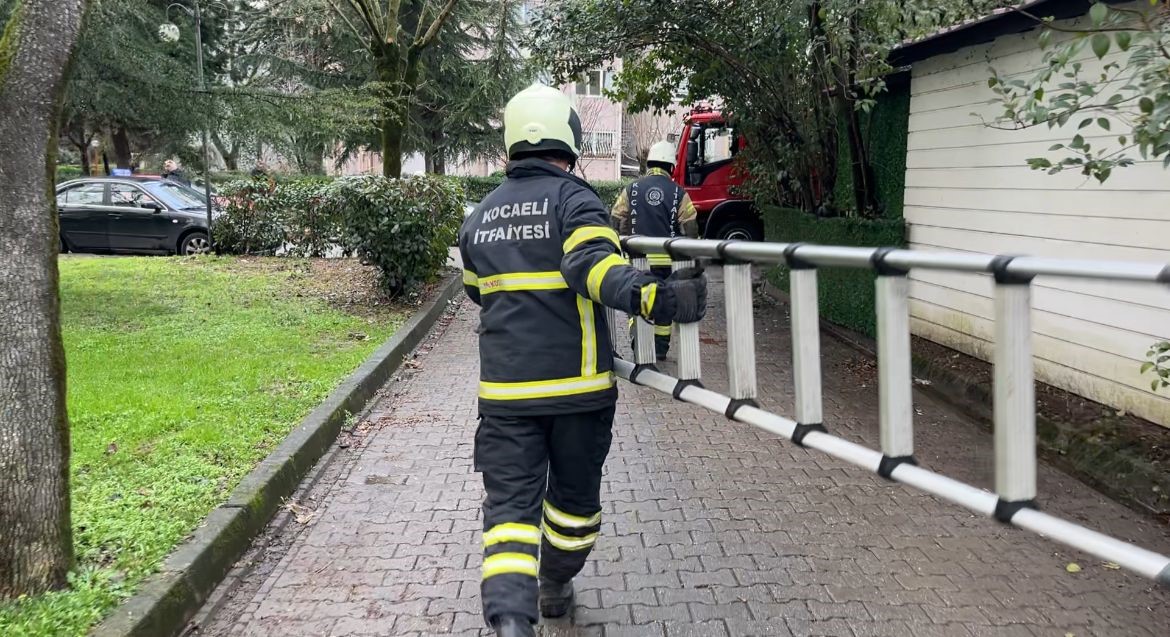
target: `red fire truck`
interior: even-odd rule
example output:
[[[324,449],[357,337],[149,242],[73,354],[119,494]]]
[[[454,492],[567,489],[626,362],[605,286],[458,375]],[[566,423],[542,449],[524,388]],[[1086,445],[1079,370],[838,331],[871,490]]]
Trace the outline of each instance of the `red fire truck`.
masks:
[[[720,111],[701,106],[695,108],[684,117],[672,179],[686,190],[697,209],[700,234],[702,238],[717,239],[763,240],[764,232],[762,220],[752,202],[732,192],[733,188],[743,183],[744,176],[734,160],[744,145],[743,137],[737,134]]]

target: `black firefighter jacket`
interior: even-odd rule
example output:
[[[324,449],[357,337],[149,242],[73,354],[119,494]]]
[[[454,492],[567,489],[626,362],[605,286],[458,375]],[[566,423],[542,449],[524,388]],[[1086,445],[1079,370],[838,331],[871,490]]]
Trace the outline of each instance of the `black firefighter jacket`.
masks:
[[[466,293],[481,308],[479,334],[480,356],[479,412],[500,415],[549,415],[590,411],[611,406],[618,398],[613,368],[613,350],[602,306],[610,306],[633,315],[648,316],[656,297],[657,280],[629,266],[621,255],[619,241],[599,197],[586,182],[542,160],[528,159],[509,163],[505,182],[488,195],[464,222],[459,239]]]

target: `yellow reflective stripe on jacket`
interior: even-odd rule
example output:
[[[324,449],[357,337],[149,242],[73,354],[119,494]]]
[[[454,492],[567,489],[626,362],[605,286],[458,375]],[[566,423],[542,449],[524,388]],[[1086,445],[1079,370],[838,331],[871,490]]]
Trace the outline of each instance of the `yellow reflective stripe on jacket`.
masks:
[[[474,287],[478,287],[479,283],[478,276],[474,272],[464,269],[463,272],[463,284]]]
[[[567,254],[581,244],[590,240],[598,238],[604,238],[610,241],[620,250],[620,241],[618,235],[612,228],[604,226],[584,226],[573,231],[569,237],[563,242],[563,252]]]
[[[595,264],[590,270],[587,279],[587,288],[590,298],[598,303],[602,302],[601,297],[601,287],[605,276],[609,270],[616,266],[622,265],[626,265],[625,259],[617,254],[611,254]]]
[[[652,266],[668,266],[672,264],[672,259],[669,255],[652,253],[647,255],[648,262]]]
[[[642,286],[641,291],[641,315],[644,317],[649,317],[654,305],[658,285],[655,283],[651,283]]]
[[[660,336],[670,336],[672,333],[672,326],[668,325],[663,326],[655,325],[654,331],[655,335]]]
[[[536,557],[528,554],[511,552],[505,552],[485,557],[483,563],[483,580],[494,576],[509,573],[514,573],[536,577],[538,573],[538,562]]]
[[[544,535],[551,545],[559,549],[567,551],[577,551],[590,548],[594,545],[599,533],[592,533],[582,537],[573,537],[564,535],[552,529],[546,525],[543,529]]]
[[[581,351],[582,349],[581,373],[582,377],[589,377],[596,374],[597,366],[597,340],[594,309],[592,301],[577,295],[577,306],[580,318],[582,337]]]
[[[567,289],[568,285],[559,271],[549,271],[545,272],[528,272],[508,273],[479,278],[478,284],[482,295],[502,291],[519,291]]]
[[[483,537],[485,548],[504,542],[513,542],[536,545],[540,543],[541,532],[539,528],[532,525],[516,523],[504,523],[495,526],[485,533]]]
[[[608,389],[616,383],[612,371],[589,376],[539,381],[509,383],[481,381],[479,385],[479,398],[491,400],[520,400],[555,397],[575,395]]]
[[[578,516],[566,513],[560,510],[550,503],[549,501],[545,500],[543,506],[545,517],[550,521],[562,527],[569,528],[588,528],[599,524],[601,520],[601,511],[589,517]]]

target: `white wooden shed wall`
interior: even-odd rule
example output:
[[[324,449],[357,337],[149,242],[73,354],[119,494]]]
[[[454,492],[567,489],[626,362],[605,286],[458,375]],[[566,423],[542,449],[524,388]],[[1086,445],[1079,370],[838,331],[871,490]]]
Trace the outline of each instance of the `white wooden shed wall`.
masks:
[[[998,130],[985,126],[1002,111],[987,83],[991,65],[1003,76],[1031,77],[1043,61],[1033,32],[1008,36],[913,64],[905,200],[905,213],[912,249],[1097,259],[1114,259],[1170,263],[1170,171],[1163,171],[1160,162],[1144,162],[1115,172],[1104,185],[1073,172],[1052,176],[1027,168],[1027,157],[1045,156],[1051,144],[1068,142],[1081,118],[1074,118],[1066,130],[1039,127],[1023,130]],[[1150,344],[1170,336],[1170,287],[1039,278],[1034,283],[1034,341],[1037,376],[1041,381],[1170,427],[1170,393],[1150,391],[1151,376],[1138,374]],[[923,271],[912,274],[911,325],[916,334],[985,360],[991,360],[993,329],[992,282],[988,276]],[[1102,136],[1098,127],[1087,129],[1089,141],[1115,140],[1121,125],[1115,124],[1113,134]],[[1096,75],[1103,64],[1087,54],[1085,70]]]

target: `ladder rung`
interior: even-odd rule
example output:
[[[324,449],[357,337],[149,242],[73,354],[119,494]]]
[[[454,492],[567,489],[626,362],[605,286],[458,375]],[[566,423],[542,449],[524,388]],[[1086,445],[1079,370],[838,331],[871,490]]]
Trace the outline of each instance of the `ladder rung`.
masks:
[[[726,312],[730,398],[738,400],[756,399],[757,395],[757,388],[751,274],[751,264],[728,264],[723,266]]]
[[[996,491],[1002,500],[1008,502],[1027,502],[1036,498],[1036,460],[1035,405],[1032,348],[1031,307],[1031,289],[1028,283],[1000,283],[995,286],[994,401],[994,438],[996,461]]]
[[[678,359],[678,378],[685,380],[698,380],[701,373],[699,323],[676,324],[674,326],[675,343]],[[674,271],[694,267],[694,261],[689,260],[673,261],[672,266]]]
[[[909,278],[904,274],[882,274],[877,277],[875,285],[878,336],[879,404],[880,441],[883,454],[890,458],[912,457],[914,451],[913,428],[913,381],[911,365],[909,312]]]
[[[634,333],[636,349],[634,353],[634,362],[640,365],[651,365],[656,363],[654,336],[654,326],[641,317],[634,317]],[[632,266],[639,270],[646,272],[650,270],[648,259],[644,256],[631,259]]]
[[[793,353],[795,403],[795,414],[797,422],[804,425],[823,424],[822,379],[820,357],[818,295],[816,268],[790,269],[790,306]]]

